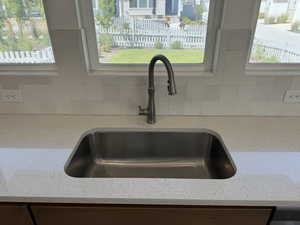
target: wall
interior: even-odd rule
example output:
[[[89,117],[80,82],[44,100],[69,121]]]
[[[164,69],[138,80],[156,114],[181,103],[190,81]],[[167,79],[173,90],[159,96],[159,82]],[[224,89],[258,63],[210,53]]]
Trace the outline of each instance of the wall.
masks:
[[[294,17],[292,22],[298,22],[296,21],[300,22],[300,1],[298,1],[296,5],[296,8]]]
[[[271,17],[278,17],[287,13],[288,7],[288,2],[284,3],[274,3],[274,1],[273,0],[269,0],[267,4],[268,6],[266,12],[266,16]]]
[[[174,96],[167,96],[165,76],[156,78],[157,90],[156,97],[158,114],[197,115],[277,115],[286,116],[291,115],[296,116],[300,115],[300,104],[283,104],[282,99],[284,92],[289,89],[300,89],[300,76],[255,76],[245,75],[243,64],[246,56],[245,51],[248,44],[248,36],[250,29],[249,22],[252,18],[254,0],[226,0],[225,11],[227,12],[223,20],[220,42],[220,55],[218,63],[218,70],[213,77],[197,77],[176,76],[178,95]],[[83,51],[81,47],[81,34],[78,22],[73,19],[75,10],[71,12],[65,11],[74,0],[66,0],[65,8],[61,6],[60,0],[56,0],[59,7],[49,7],[65,17],[63,21],[58,16],[49,20],[53,42],[57,44],[55,49],[57,62],[59,69],[60,76],[25,76],[21,77],[11,76],[0,76],[0,87],[5,89],[18,88],[22,90],[24,103],[0,103],[0,113],[39,113],[119,115],[132,114],[137,114],[137,105],[146,105],[146,77],[129,77],[115,76],[105,77],[88,75],[85,71]],[[240,19],[235,18],[240,15]]]

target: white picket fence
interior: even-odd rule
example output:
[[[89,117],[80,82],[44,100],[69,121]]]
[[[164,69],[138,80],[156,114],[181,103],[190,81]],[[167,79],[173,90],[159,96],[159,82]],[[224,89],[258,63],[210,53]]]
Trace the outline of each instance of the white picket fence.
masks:
[[[278,62],[285,63],[299,63],[300,61],[300,54],[286,49],[277,48],[268,46],[266,44],[262,44],[259,40],[255,40],[253,44],[253,49],[255,53],[256,51],[256,49],[259,48],[261,49],[264,57],[266,58],[270,58],[275,57],[275,58]]]
[[[175,41],[179,41],[182,48],[195,48],[204,49],[205,45],[205,42],[207,26],[194,24],[195,25],[186,25],[183,27],[175,26],[171,26],[161,21],[157,21],[142,19],[120,17],[122,18],[115,18],[112,24],[108,28],[104,27],[99,24],[96,27],[98,41],[100,34],[106,33],[110,35],[113,41],[113,47],[128,48],[154,48],[156,43],[161,43],[164,48],[170,48]]]
[[[52,48],[48,46],[48,48],[36,51],[0,51],[0,63],[3,64],[17,63],[24,64],[39,64],[46,63],[46,64],[55,62]]]

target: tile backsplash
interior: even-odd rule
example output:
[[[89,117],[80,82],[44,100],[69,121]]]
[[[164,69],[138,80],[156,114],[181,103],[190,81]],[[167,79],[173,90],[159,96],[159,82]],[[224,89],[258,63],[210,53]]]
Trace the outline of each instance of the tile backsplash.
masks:
[[[138,105],[146,106],[147,98],[147,76],[131,77],[113,76],[109,77],[88,75],[85,71],[82,59],[83,50],[78,48],[80,40],[80,30],[62,31],[56,36],[70,45],[74,45],[74,51],[64,53],[64,59],[56,58],[57,62],[60,66],[59,76],[39,77],[24,77],[0,76],[0,89],[20,89],[23,96],[23,103],[14,103],[0,102],[0,113],[18,114],[23,113],[68,114],[126,115],[136,115]],[[300,104],[283,104],[283,96],[286,90],[295,90],[300,89],[300,77],[294,76],[252,76],[244,74],[241,56],[232,50],[228,51],[222,50],[222,65],[218,65],[219,69],[214,76],[208,77],[201,76],[197,77],[177,76],[176,81],[178,94],[174,96],[167,96],[167,87],[166,76],[156,76],[156,105],[158,114],[177,115],[261,115],[296,116],[300,115]],[[232,67],[233,63],[238,66]]]

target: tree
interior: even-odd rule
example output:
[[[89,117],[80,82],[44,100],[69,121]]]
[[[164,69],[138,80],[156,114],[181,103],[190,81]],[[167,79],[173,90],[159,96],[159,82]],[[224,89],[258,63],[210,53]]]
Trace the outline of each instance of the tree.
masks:
[[[115,0],[98,0],[99,8],[100,9],[98,13],[96,14],[96,18],[100,23],[100,24],[106,28],[107,28],[111,25],[113,18],[115,15],[116,10],[115,5]]]
[[[0,0],[0,39],[1,49],[4,50],[18,51],[19,50],[30,50],[41,47],[48,46],[50,41],[47,34],[47,30],[43,23],[40,23],[40,20],[33,16],[33,12],[37,15],[44,19],[44,9],[42,4],[42,0]],[[16,22],[17,26],[17,32],[14,28]],[[3,12],[1,12],[1,9],[5,9]],[[39,38],[43,35],[42,39]],[[5,36],[7,38],[2,38]],[[30,36],[34,39],[28,37]]]
[[[201,21],[202,19],[202,15],[204,11],[204,8],[202,4],[197,4],[199,5],[196,5],[194,9],[194,13],[196,14],[196,19]]]
[[[7,17],[9,18],[13,18],[14,16],[18,25],[18,30],[19,36],[22,40],[23,39],[24,33],[24,22],[29,16],[26,11],[29,9],[26,7],[25,6],[23,0],[4,0],[4,3],[7,10]],[[24,0],[27,1],[29,0]]]

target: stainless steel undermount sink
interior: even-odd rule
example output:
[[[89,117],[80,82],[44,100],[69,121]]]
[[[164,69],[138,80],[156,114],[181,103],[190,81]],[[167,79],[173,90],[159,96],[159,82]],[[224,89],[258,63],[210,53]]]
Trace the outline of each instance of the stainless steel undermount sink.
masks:
[[[86,133],[82,136],[68,160],[65,166],[65,171],[69,176],[81,178],[86,177],[93,178],[174,178],[197,179],[224,179],[232,177],[236,173],[236,168],[220,136],[214,132],[202,129],[200,130],[156,130],[94,129]]]

